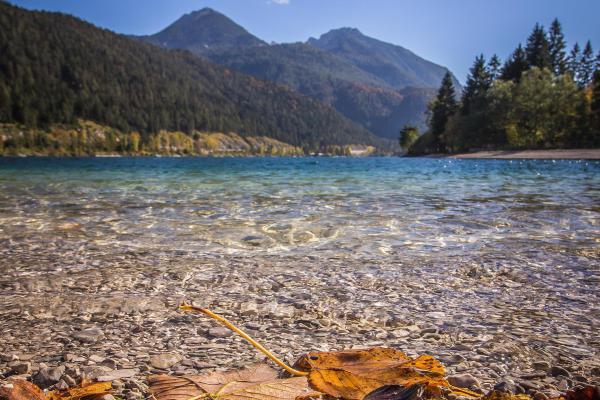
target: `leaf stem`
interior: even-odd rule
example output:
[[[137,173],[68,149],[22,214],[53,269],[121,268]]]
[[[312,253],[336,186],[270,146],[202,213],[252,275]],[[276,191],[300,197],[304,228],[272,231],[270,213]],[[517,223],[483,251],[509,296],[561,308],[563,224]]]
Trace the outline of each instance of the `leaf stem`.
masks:
[[[300,371],[290,367],[264,347],[253,339],[246,333],[242,330],[238,328],[222,316],[218,315],[207,309],[193,306],[184,302],[179,306],[179,310],[197,312],[202,313],[214,319],[242,337],[258,350],[278,365],[294,376],[307,376],[309,372]]]

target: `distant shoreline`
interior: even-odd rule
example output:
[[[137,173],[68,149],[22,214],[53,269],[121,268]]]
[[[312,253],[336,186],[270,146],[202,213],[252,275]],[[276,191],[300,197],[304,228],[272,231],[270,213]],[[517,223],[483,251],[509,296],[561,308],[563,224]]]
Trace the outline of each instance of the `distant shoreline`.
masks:
[[[564,149],[542,150],[527,150],[505,151],[480,151],[469,153],[464,153],[445,155],[430,155],[426,157],[441,157],[448,158],[471,159],[577,159],[600,160],[600,148],[595,149]]]

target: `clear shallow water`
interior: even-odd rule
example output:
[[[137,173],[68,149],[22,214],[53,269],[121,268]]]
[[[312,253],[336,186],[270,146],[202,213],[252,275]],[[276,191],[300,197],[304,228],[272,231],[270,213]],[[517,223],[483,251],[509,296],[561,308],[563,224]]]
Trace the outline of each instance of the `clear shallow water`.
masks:
[[[418,259],[434,262],[458,256],[463,262],[479,262],[486,259],[500,260],[520,256],[550,264],[576,262],[578,257],[597,259],[600,242],[600,161],[402,159],[398,158],[88,158],[84,159],[0,158],[0,242],[9,248],[25,244],[33,251],[60,251],[61,246],[91,246],[108,251],[173,251],[205,255],[276,255],[360,259]]]

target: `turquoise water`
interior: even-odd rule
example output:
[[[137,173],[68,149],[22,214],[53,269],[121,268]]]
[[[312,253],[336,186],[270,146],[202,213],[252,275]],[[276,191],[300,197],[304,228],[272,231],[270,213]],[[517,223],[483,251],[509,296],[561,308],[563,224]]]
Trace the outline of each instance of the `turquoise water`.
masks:
[[[451,257],[477,262],[493,257],[498,260],[524,254],[550,264],[564,261],[567,256],[573,263],[581,256],[597,258],[600,239],[600,162],[571,160],[474,160],[375,158],[96,158],[74,159],[33,158],[0,158],[0,242],[9,247],[25,244],[40,249],[82,246],[105,246],[106,251],[124,250],[173,251],[206,255],[273,255],[383,259],[415,259],[436,262]]]

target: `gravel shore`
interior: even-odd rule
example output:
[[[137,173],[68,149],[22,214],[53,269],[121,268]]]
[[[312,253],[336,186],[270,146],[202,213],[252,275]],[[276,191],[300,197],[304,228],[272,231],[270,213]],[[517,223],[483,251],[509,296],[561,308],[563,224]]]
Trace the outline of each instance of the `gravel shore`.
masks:
[[[493,159],[575,159],[596,160],[600,159],[600,149],[557,149],[553,150],[534,150],[512,151],[481,151],[470,153],[455,154],[448,157],[455,158]]]
[[[252,347],[207,317],[176,311],[180,300],[187,299],[225,315],[290,364],[306,351],[326,351],[357,347],[390,346],[414,355],[429,353],[439,358],[462,384],[486,391],[498,384],[517,392],[527,392],[543,399],[583,383],[600,384],[599,292],[600,274],[597,270],[556,267],[553,271],[528,258],[484,262],[478,265],[462,264],[460,258],[434,264],[412,259],[353,259],[308,257],[204,257],[180,251],[153,254],[143,251],[96,253],[93,248],[61,250],[60,255],[15,245],[2,247],[0,258],[0,319],[2,323],[0,346],[0,379],[22,374],[45,388],[63,388],[77,384],[82,377],[115,381],[117,392],[127,399],[140,399],[147,393],[144,378],[148,373],[196,374],[239,367],[263,359]],[[599,260],[596,254],[580,254],[581,265],[591,265]]]

